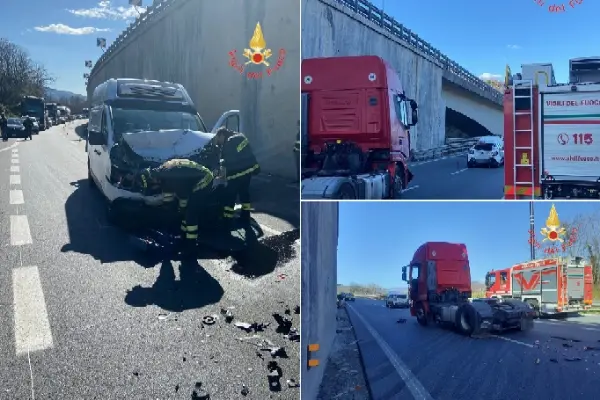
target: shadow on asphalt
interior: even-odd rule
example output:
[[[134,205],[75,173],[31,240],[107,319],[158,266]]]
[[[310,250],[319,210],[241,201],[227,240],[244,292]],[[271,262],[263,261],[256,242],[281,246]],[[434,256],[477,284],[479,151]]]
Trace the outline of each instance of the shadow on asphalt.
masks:
[[[296,250],[293,243],[300,238],[300,229],[294,229],[277,235],[268,237],[263,239],[249,244],[244,251],[231,255],[235,262],[231,269],[232,272],[236,273],[248,278],[257,278],[273,272],[278,265],[282,265],[296,257]]]
[[[161,265],[159,275],[153,286],[149,287],[136,286],[126,293],[125,302],[129,305],[135,307],[145,307],[151,305],[155,305],[165,310],[173,312],[179,312],[187,310],[201,308],[208,305],[218,303],[224,294],[222,286],[209,274],[202,267],[197,261],[182,261],[180,265],[180,279],[176,281],[173,264],[169,261],[164,261]]]
[[[87,129],[87,125],[83,124],[76,126],[74,130],[77,136],[78,136],[83,140],[87,140],[87,136],[88,134]]]

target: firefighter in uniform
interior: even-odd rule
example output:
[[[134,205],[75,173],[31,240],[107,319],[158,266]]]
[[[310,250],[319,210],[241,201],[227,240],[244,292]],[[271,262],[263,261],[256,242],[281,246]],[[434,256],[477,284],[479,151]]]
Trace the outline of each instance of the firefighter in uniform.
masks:
[[[155,183],[159,183],[163,191],[163,201],[170,202],[177,200],[179,212],[182,218],[181,225],[183,249],[184,255],[193,256],[195,252],[197,242],[199,218],[203,205],[208,202],[208,198],[212,191],[213,175],[211,171],[203,165],[187,159],[172,159],[155,168],[143,170],[139,178],[142,188],[149,188]]]
[[[241,215],[242,222],[246,223],[250,223],[250,214],[252,210],[250,195],[250,184],[252,176],[260,172],[260,167],[254,154],[247,138],[241,133],[222,127],[217,131],[215,139],[217,144],[221,147],[221,157],[225,172],[227,183],[225,190],[225,205],[223,211],[223,217],[227,220],[231,221],[234,216],[234,209],[237,197],[239,196],[242,208]]]

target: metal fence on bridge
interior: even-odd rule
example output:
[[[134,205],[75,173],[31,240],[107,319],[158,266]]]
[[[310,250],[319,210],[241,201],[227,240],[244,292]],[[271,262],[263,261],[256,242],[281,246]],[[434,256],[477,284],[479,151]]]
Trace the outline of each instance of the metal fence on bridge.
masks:
[[[480,90],[490,95],[498,104],[502,103],[503,94],[477,77],[449,58],[402,24],[366,0],[333,0],[336,2],[349,8],[353,11],[373,22],[417,51],[422,53],[431,58],[442,65],[442,68],[475,88]]]

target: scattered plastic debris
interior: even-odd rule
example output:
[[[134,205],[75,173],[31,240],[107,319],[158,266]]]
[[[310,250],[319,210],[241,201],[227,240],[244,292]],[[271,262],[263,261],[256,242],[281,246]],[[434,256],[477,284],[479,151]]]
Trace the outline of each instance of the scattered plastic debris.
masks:
[[[277,362],[273,361],[270,361],[267,366],[268,372],[267,376],[269,383],[269,389],[272,391],[281,391],[281,386],[280,379],[282,375],[282,371]]]
[[[548,361],[555,363],[558,363],[558,360],[554,358],[552,358]]]
[[[567,343],[563,343],[562,346],[566,348],[571,348],[574,346],[571,344]]]
[[[397,320],[397,323],[402,324],[403,324],[407,322],[407,319],[403,318],[401,318]]]
[[[578,361],[582,361],[582,359],[578,357],[565,357],[564,360],[567,361],[571,362]]]
[[[243,384],[242,386],[241,393],[243,396],[247,396],[250,392],[249,388],[245,385]]]
[[[294,313],[296,314],[300,314],[300,306],[298,305],[297,304],[294,308]]]
[[[293,388],[301,387],[300,386],[300,384],[298,383],[293,379],[288,379],[287,382],[288,387]]]
[[[175,387],[175,391],[177,394],[180,388],[179,384],[178,386],[177,384]]]
[[[289,333],[287,336],[290,341],[300,341],[300,335],[296,328],[291,328]]]
[[[215,316],[204,316],[202,320],[205,325],[212,325],[216,322],[216,318],[213,317]]]
[[[279,325],[277,329],[277,333],[289,334],[290,331],[292,327],[292,321],[288,318],[279,314],[280,313],[274,313],[272,315],[278,324]]]
[[[193,391],[191,397],[192,400],[209,400],[210,396],[208,392],[203,389],[202,388],[202,382],[199,381],[195,383],[195,386]]]
[[[535,361],[535,364],[540,364],[540,360],[538,357]]]
[[[161,312],[158,316],[158,319],[161,320],[166,320],[168,318],[168,314],[162,313]]]

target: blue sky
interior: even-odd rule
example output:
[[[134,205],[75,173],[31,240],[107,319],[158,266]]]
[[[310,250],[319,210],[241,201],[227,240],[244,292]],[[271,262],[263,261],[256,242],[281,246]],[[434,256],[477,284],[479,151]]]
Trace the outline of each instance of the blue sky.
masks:
[[[83,74],[90,71],[84,65],[85,60],[96,61],[103,52],[96,45],[96,38],[101,37],[106,38],[108,46],[138,15],[135,9],[129,6],[128,0],[101,1],[97,0],[2,0],[0,31],[0,37],[4,37],[26,49],[33,60],[43,64],[56,80],[51,86],[57,89],[66,90],[81,94],[86,94]],[[144,5],[150,4],[151,0],[143,0]]]
[[[520,72],[520,64],[552,62],[557,82],[562,83],[568,81],[568,62],[570,58],[600,55],[597,44],[600,33],[596,33],[594,27],[600,13],[600,2],[586,0],[572,8],[568,1],[543,1],[547,5],[541,6],[535,3],[542,0],[505,0],[501,1],[463,0],[420,0],[416,1],[372,0],[372,3],[393,17],[475,75],[496,74],[503,77],[506,63],[510,65],[513,73]],[[565,13],[549,13],[548,6],[553,4],[565,5]]]
[[[529,217],[529,202],[343,202],[339,207],[338,283],[345,284],[354,283],[367,284],[374,283],[386,288],[406,287],[401,280],[401,267],[409,264],[416,249],[426,241],[442,241],[467,244],[473,279],[483,281],[486,272],[492,269],[501,269],[530,259],[530,248],[528,243]],[[571,202],[555,203],[560,220],[566,222],[578,215],[600,211],[600,204],[593,202]],[[548,202],[535,202],[536,233],[544,226],[552,204]]]

